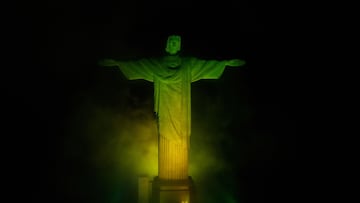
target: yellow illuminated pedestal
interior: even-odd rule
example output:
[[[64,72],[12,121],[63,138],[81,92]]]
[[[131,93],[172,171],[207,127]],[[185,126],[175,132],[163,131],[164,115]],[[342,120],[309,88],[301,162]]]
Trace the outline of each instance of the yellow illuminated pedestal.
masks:
[[[153,185],[152,202],[155,203],[194,203],[195,201],[195,190],[193,182],[190,176],[189,179],[173,181],[165,180],[161,180],[157,178],[153,181]]]

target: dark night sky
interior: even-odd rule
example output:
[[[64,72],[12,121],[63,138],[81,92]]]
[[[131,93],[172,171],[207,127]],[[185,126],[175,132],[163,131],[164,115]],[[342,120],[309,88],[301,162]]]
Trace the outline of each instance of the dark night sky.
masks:
[[[118,2],[105,0],[97,2],[77,1],[78,2],[53,1],[45,5],[22,5],[10,18],[17,23],[8,23],[15,32],[10,37],[18,39],[8,51],[15,54],[13,62],[2,77],[4,98],[3,103],[7,120],[5,127],[11,134],[7,149],[15,156],[10,158],[9,173],[15,173],[15,182],[11,180],[11,187],[18,187],[20,182],[24,182],[19,190],[25,190],[25,196],[46,202],[100,202],[104,193],[94,194],[92,186],[83,189],[80,194],[71,193],[71,189],[64,189],[60,179],[70,179],[75,173],[83,177],[73,177],[73,182],[84,181],[91,185],[96,183],[96,178],[90,175],[96,169],[90,169],[82,159],[68,159],[70,151],[64,143],[73,141],[87,145],[83,137],[70,138],[72,129],[68,126],[83,104],[92,99],[99,105],[107,105],[114,109],[120,109],[120,105],[138,105],[126,100],[120,92],[118,97],[113,95],[128,88],[135,99],[151,100],[152,92],[151,86],[141,83],[127,81],[118,70],[105,70],[97,65],[97,61],[102,58],[135,59],[150,56],[161,56],[167,34],[177,33],[182,36],[183,54],[208,59],[220,59],[241,58],[247,61],[246,67],[240,68],[226,69],[221,79],[215,82],[205,81],[193,85],[193,93],[203,96],[193,95],[193,108],[211,105],[211,100],[222,97],[226,113],[218,113],[226,119],[232,113],[246,115],[233,118],[226,130],[231,137],[231,141],[224,141],[224,148],[233,147],[229,149],[221,149],[224,157],[238,173],[227,179],[234,180],[236,193],[245,202],[294,202],[298,200],[301,176],[296,175],[300,169],[297,140],[304,127],[308,99],[305,95],[308,88],[305,81],[310,80],[306,75],[300,62],[302,58],[294,47],[302,43],[294,38],[292,26],[284,22],[280,16],[292,12],[279,9],[270,10],[268,6],[257,1],[225,1],[203,4],[186,1],[177,1],[163,5],[138,1]],[[269,159],[260,152],[256,153],[245,166],[237,166],[239,160],[234,142],[253,143],[248,140],[259,140],[259,144],[254,144],[246,147],[264,150],[270,149],[272,154]],[[204,111],[198,110],[193,116],[200,120]],[[202,96],[210,100],[202,103]],[[218,174],[220,180],[224,174]],[[81,156],[86,157],[86,151]]]

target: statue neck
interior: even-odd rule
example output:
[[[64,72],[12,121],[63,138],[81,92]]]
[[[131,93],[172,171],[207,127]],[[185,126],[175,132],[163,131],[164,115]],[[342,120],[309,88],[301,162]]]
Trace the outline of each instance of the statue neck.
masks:
[[[164,62],[167,67],[172,68],[176,68],[180,66],[181,64],[181,59],[179,55],[168,55],[164,57]]]

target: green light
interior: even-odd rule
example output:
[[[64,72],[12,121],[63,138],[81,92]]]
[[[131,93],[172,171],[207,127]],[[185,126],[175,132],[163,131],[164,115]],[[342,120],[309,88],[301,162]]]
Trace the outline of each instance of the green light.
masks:
[[[127,79],[132,80],[142,79],[154,83],[154,111],[156,114],[156,125],[154,120],[150,124],[143,121],[131,121],[132,124],[128,126],[122,122],[117,134],[119,141],[116,145],[120,150],[115,151],[117,163],[120,167],[129,167],[129,169],[138,174],[148,174],[154,175],[158,173],[159,178],[163,180],[183,180],[189,178],[188,170],[190,170],[190,175],[196,178],[204,177],[205,180],[209,174],[224,170],[227,167],[223,160],[217,155],[217,151],[206,145],[191,145],[196,147],[191,149],[190,166],[188,160],[190,148],[190,135],[200,138],[206,138],[208,134],[213,132],[192,131],[191,110],[191,83],[203,79],[219,79],[227,66],[236,67],[245,65],[245,61],[240,59],[222,60],[205,60],[192,57],[182,57],[177,54],[181,49],[181,36],[173,35],[168,38],[165,50],[169,55],[158,58],[147,58],[134,61],[119,61],[111,59],[106,59],[99,62],[100,66],[116,66],[120,69]],[[227,198],[226,202],[231,203],[236,202],[231,198]],[[188,202],[183,199],[178,201]],[[194,143],[202,143],[200,140]]]

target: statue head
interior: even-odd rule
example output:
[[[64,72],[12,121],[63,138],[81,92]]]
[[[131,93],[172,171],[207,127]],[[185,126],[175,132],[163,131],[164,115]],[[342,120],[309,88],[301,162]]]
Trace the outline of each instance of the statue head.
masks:
[[[171,54],[169,55],[173,55],[176,54],[179,50],[180,52],[181,46],[181,37],[178,35],[172,35],[168,37],[167,42],[166,49],[165,49],[167,53]]]

